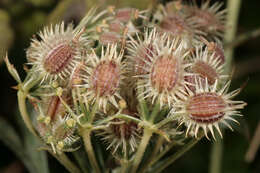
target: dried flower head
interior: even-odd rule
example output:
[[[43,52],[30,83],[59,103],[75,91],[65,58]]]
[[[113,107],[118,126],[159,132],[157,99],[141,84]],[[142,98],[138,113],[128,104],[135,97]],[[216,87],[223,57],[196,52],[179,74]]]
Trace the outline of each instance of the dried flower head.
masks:
[[[88,57],[88,63],[84,70],[87,72],[83,77],[83,83],[80,87],[86,88],[86,93],[83,94],[87,103],[92,100],[93,102],[97,101],[100,109],[102,107],[105,112],[108,101],[118,108],[118,104],[115,98],[121,98],[119,93],[120,85],[122,82],[124,70],[124,64],[122,61],[123,53],[117,53],[117,45],[108,45],[105,52],[104,47],[102,47],[101,57],[99,58],[94,51]]]
[[[203,4],[199,7],[195,2],[193,6],[189,7],[190,19],[194,21],[201,30],[206,33],[213,36],[214,37],[222,37],[225,30],[225,24],[226,14],[226,10],[221,10],[223,3],[217,2],[212,5],[210,5],[210,0],[205,1],[207,2],[201,3]]]
[[[234,97],[240,92],[240,89],[227,93],[230,83],[231,82],[227,82],[221,89],[217,89],[218,81],[216,80],[213,87],[209,87],[207,79],[205,85],[202,84],[201,80],[196,80],[196,89],[195,93],[191,91],[187,88],[188,92],[188,96],[184,99],[176,104],[176,109],[171,112],[172,116],[175,116],[176,119],[178,119],[180,125],[185,124],[187,128],[186,133],[187,136],[190,132],[197,137],[200,128],[202,128],[207,138],[209,139],[207,133],[209,129],[210,132],[215,140],[214,127],[218,132],[222,136],[219,125],[224,124],[232,130],[229,120],[237,122],[232,116],[236,115],[241,116],[240,112],[237,110],[245,107],[246,103],[242,101],[236,101],[230,100]]]
[[[138,125],[134,122],[131,121],[129,122],[119,119],[113,119],[109,124],[107,128],[99,132],[98,133],[99,136],[102,136],[102,140],[104,140],[108,145],[107,149],[112,149],[114,154],[118,151],[125,153],[128,151],[134,152],[136,149],[138,145],[140,137],[140,129],[138,129]],[[122,113],[125,114],[132,116],[137,116],[133,113],[126,109],[124,109]]]
[[[184,42],[179,38],[175,38],[173,41],[169,36],[165,39],[163,38],[164,41],[159,45],[155,44],[155,49],[158,55],[154,56],[150,56],[151,62],[145,61],[147,68],[146,67],[147,74],[141,75],[137,75],[138,82],[136,86],[144,91],[138,96],[145,98],[151,98],[153,104],[156,99],[159,99],[161,106],[166,103],[170,105],[176,100],[178,100],[178,97],[182,97],[184,90],[183,86],[185,82],[184,77],[189,74],[184,70],[192,64],[184,64],[184,58],[187,56],[188,52],[186,52],[183,46]]]
[[[73,68],[77,62],[81,60],[82,48],[87,45],[88,41],[87,41],[86,37],[83,37],[81,32],[73,30],[72,25],[69,25],[65,30],[64,23],[56,24],[55,27],[51,26],[49,27],[45,27],[39,34],[40,40],[33,38],[30,46],[27,51],[27,56],[29,64],[36,65],[35,72],[40,73],[39,76],[43,76],[43,80],[55,80],[59,79],[66,80],[70,75]]]
[[[205,48],[205,49],[201,46],[197,46],[194,54],[194,52],[191,53],[191,61],[192,65],[190,69],[190,71],[194,73],[195,75],[193,76],[198,76],[204,80],[207,78],[209,84],[212,85],[214,84],[216,80],[219,80],[220,82],[227,78],[227,77],[228,76],[223,74],[224,70],[224,67],[222,63],[221,65],[221,60],[217,58],[216,59],[215,53],[211,54],[209,53],[208,48]]]
[[[186,41],[185,48],[188,49],[192,47],[192,45],[197,45],[199,42],[199,35],[203,35],[204,33],[200,30],[198,28],[195,22],[191,19],[189,17],[182,9],[184,7],[181,5],[177,6],[177,10],[175,5],[173,6],[168,4],[165,6],[167,7],[161,6],[161,10],[159,10],[155,16],[155,18],[159,21],[158,26],[159,29],[163,32],[167,32],[174,37],[180,37],[184,40]]]
[[[130,36],[130,39],[127,45],[127,48],[129,52],[129,57],[128,55],[129,61],[129,65],[130,71],[135,73],[132,75],[143,75],[148,73],[149,64],[152,60],[154,56],[158,56],[155,47],[156,42],[158,42],[159,37],[158,32],[154,28],[150,33],[147,29],[142,40],[138,34],[136,35],[137,39],[137,40]]]

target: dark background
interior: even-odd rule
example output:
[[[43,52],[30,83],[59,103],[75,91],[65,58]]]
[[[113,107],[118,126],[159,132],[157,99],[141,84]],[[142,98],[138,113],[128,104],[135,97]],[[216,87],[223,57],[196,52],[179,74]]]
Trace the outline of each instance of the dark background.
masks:
[[[249,104],[242,112],[245,117],[239,118],[241,125],[235,129],[235,133],[228,130],[224,133],[222,164],[222,173],[260,173],[260,151],[257,152],[254,160],[249,163],[245,161],[245,156],[252,138],[259,122],[260,96],[260,37],[245,42],[235,49],[234,62],[233,66],[235,70],[231,89],[238,88],[248,80],[247,84],[241,93],[236,99],[245,101]],[[73,21],[76,23],[88,8],[92,5],[93,1],[89,0],[76,0],[71,3],[65,12],[57,12],[57,7],[60,1],[54,0],[0,0],[0,45],[0,49],[8,49],[10,60],[17,68],[23,80],[25,74],[23,71],[23,65],[26,61],[25,54],[25,50],[29,45],[31,36],[44,26],[48,22],[64,19],[67,21]],[[187,173],[207,173],[209,169],[212,143],[214,142],[203,139],[172,166],[168,167],[164,172]],[[0,58],[0,116],[4,118],[16,128],[17,104],[16,91],[10,87],[17,85],[9,74],[5,65]],[[237,35],[253,30],[260,27],[260,0],[243,0],[239,17]],[[26,170],[21,162],[5,144],[0,141],[0,171],[15,172],[26,172]],[[125,2],[119,1],[115,4],[127,4],[132,6],[144,8],[149,0],[139,0],[129,1]],[[65,170],[49,155],[50,172],[62,172]],[[0,135],[6,132],[0,131]],[[1,14],[4,10],[5,15]],[[114,3],[116,2],[111,0],[110,2]]]

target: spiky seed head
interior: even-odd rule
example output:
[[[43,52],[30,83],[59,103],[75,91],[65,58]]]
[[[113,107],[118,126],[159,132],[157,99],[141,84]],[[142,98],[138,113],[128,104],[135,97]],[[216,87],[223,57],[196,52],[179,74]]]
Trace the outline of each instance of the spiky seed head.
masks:
[[[202,84],[200,79],[196,81],[196,91],[194,92],[190,91],[187,87],[188,92],[188,96],[184,99],[180,101],[176,104],[176,109],[172,111],[172,115],[178,115],[174,117],[179,121],[180,124],[185,124],[187,128],[186,131],[186,136],[190,133],[195,135],[196,138],[201,127],[209,140],[209,138],[207,134],[209,130],[212,135],[214,139],[215,137],[214,127],[218,132],[222,136],[219,124],[223,124],[232,129],[229,120],[236,122],[238,122],[231,116],[236,115],[241,115],[238,109],[243,109],[246,103],[242,101],[236,101],[230,100],[234,97],[240,92],[240,89],[236,90],[232,92],[228,93],[227,92],[230,82],[226,83],[223,87],[218,89],[217,84],[218,86],[218,81],[216,80],[213,87],[209,86],[207,79],[205,85]]]
[[[107,149],[112,149],[113,153],[115,153],[118,151],[125,153],[129,152],[130,153],[134,152],[136,149],[138,145],[138,143],[140,139],[140,134],[141,132],[136,123],[131,121],[129,122],[119,119],[114,119],[108,124],[110,124],[107,128],[102,131],[98,132],[98,135],[103,137],[102,138],[108,145]],[[132,112],[127,109],[125,109],[121,112],[124,114],[128,114],[127,115],[136,117],[136,113]]]
[[[157,51],[155,48],[155,44],[159,44],[157,42],[160,36],[158,35],[159,33],[155,30],[157,29],[153,29],[152,31],[145,30],[144,38],[142,40],[138,34],[136,35],[138,39],[134,39],[134,38],[130,36],[130,40],[127,45],[127,48],[129,52],[129,57],[128,55],[129,61],[130,71],[135,73],[132,75],[141,75],[146,74],[148,73],[147,68],[148,68],[148,64],[151,63],[153,56],[157,56]]]
[[[97,101],[100,108],[102,107],[105,112],[106,110],[106,106],[108,102],[112,103],[116,107],[118,107],[118,102],[117,104],[116,98],[121,98],[120,93],[119,95],[120,85],[124,76],[124,68],[125,64],[122,60],[123,54],[122,52],[118,54],[116,45],[108,45],[105,51],[103,46],[101,55],[100,59],[93,50],[92,54],[88,55],[88,61],[89,59],[88,65],[83,69],[87,72],[83,76],[83,84],[80,86],[87,89],[87,92],[82,94],[85,99],[87,103],[91,101]]]
[[[196,53],[192,52],[191,57],[191,61],[192,65],[190,71],[194,73],[193,79],[196,75],[197,76],[201,77],[204,82],[207,77],[207,79],[209,84],[212,85],[214,84],[216,80],[219,80],[220,82],[227,78],[227,77],[228,76],[223,74],[224,70],[224,68],[223,64],[221,64],[220,60],[215,58],[215,54],[209,54],[208,49],[208,48],[203,49],[203,47],[201,46],[197,46],[195,52]]]
[[[223,8],[223,3],[221,3],[217,2],[212,5],[210,5],[210,1],[208,0],[206,2],[202,3],[203,4],[199,7],[196,3],[188,9],[190,9],[190,19],[192,19],[198,26],[203,32],[210,34],[214,36],[218,36],[222,37],[225,30],[226,12],[226,10],[221,10],[222,6]]]
[[[51,27],[45,27],[39,34],[40,40],[33,38],[30,46],[27,51],[27,56],[29,63],[36,66],[36,72],[40,73],[39,77],[43,75],[43,80],[54,80],[58,79],[67,80],[69,77],[71,72],[77,61],[81,60],[81,54],[83,46],[86,46],[88,43],[87,38],[83,37],[81,32],[74,31],[72,25],[70,25],[65,29],[64,23],[56,24],[55,27],[49,26]]]
[[[155,99],[159,99],[161,106],[166,103],[170,105],[177,99],[182,97],[182,93],[184,93],[184,89],[183,86],[185,82],[184,77],[189,74],[184,70],[190,66],[190,64],[184,64],[184,58],[187,56],[188,52],[186,52],[183,46],[183,42],[179,37],[173,40],[169,37],[163,41],[160,45],[155,44],[155,48],[158,54],[155,56],[151,57],[151,62],[147,62],[147,69],[146,67],[148,73],[144,75],[137,75],[138,80],[139,78],[138,88],[143,88],[144,92],[140,93],[139,97],[148,98],[152,99],[152,104]]]
[[[186,49],[190,49],[193,45],[198,45],[199,43],[199,35],[204,35],[204,33],[198,29],[196,23],[195,25],[194,21],[190,20],[187,14],[182,10],[183,6],[178,1],[177,6],[176,5],[176,3],[171,3],[166,5],[166,7],[162,6],[157,11],[158,14],[160,14],[159,16],[155,15],[155,18],[159,21],[158,26],[158,27],[162,32],[166,32],[173,36],[174,37],[180,37],[184,40],[186,44],[184,45]],[[178,8],[182,8],[180,9],[176,9],[176,6]]]

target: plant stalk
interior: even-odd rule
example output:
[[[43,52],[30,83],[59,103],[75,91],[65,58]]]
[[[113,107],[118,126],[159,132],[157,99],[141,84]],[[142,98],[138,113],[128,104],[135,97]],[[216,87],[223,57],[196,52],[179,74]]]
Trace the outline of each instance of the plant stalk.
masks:
[[[64,153],[58,154],[56,154],[51,151],[48,152],[59,161],[70,173],[81,173],[80,169],[72,162],[70,160]]]
[[[153,133],[150,129],[144,128],[144,133],[142,137],[142,139],[139,146],[137,151],[135,155],[135,158],[132,165],[131,173],[136,173],[137,170],[144,154],[148,144],[149,144],[150,138],[151,138]]]
[[[237,25],[239,14],[241,2],[241,0],[228,0],[227,9],[228,10],[226,28],[230,28],[225,31],[224,42],[228,43],[233,42],[237,31]],[[218,141],[213,143],[212,147],[210,169],[210,173],[221,173],[221,167],[222,153],[223,143],[218,140]],[[234,51],[234,47],[225,47],[225,55],[226,59],[225,72],[227,74],[229,73],[231,68],[233,57]]]
[[[27,110],[26,103],[26,97],[27,99],[26,93],[22,92],[24,91],[19,90],[17,94],[18,98],[18,104],[20,112],[24,122],[25,122],[25,124],[30,131],[30,132],[36,136],[37,136],[37,135],[34,129],[30,118]]]
[[[97,162],[94,151],[91,141],[91,130],[89,129],[84,129],[83,133],[82,134],[83,139],[85,147],[85,149],[88,155],[88,157],[93,169],[94,169],[96,173],[101,173],[101,171]]]
[[[151,171],[152,172],[160,173],[161,172],[170,165],[184,154],[194,146],[204,135],[200,135],[200,137],[196,139],[197,138],[192,139],[190,142],[185,145],[179,150],[171,156],[170,156],[164,160],[162,161],[160,165],[156,165],[156,168]]]

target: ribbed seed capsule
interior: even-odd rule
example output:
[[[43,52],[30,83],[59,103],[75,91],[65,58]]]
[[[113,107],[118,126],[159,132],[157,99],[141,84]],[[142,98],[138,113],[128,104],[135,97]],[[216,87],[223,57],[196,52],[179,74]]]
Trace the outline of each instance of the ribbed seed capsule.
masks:
[[[171,91],[175,86],[177,82],[179,74],[179,69],[177,59],[174,57],[159,57],[155,62],[152,68],[151,75],[151,80],[152,86],[158,90],[158,92],[169,91]]]
[[[200,93],[195,95],[190,98],[188,103],[187,104],[187,112],[188,112],[191,119],[200,123],[213,123],[217,121],[224,116],[225,112],[224,114],[225,109],[227,106],[224,100],[219,96],[215,93],[206,92],[204,93]]]
[[[71,60],[72,60],[75,53],[75,51],[73,47],[71,45],[67,44],[60,44],[51,50],[44,59],[43,61],[45,70],[51,74],[55,74],[59,73],[64,70]]]
[[[187,88],[187,95],[181,100],[176,105],[175,109],[172,110],[171,115],[181,124],[185,124],[187,128],[186,131],[186,135],[190,134],[189,135],[197,137],[199,133],[201,127],[205,135],[209,140],[208,133],[209,130],[215,140],[215,136],[214,127],[222,137],[222,135],[219,124],[224,124],[232,130],[229,120],[238,123],[232,116],[236,115],[241,116],[239,109],[243,109],[246,103],[242,101],[236,101],[230,100],[234,97],[240,92],[240,89],[227,93],[230,82],[226,83],[223,87],[219,88],[217,87],[219,83],[216,79],[215,83],[211,86],[209,85],[207,79],[205,79],[205,83],[202,83],[200,78],[196,78],[195,83],[195,91],[192,91]]]
[[[32,41],[30,46],[27,51],[27,56],[29,64],[36,65],[35,72],[39,73],[39,77],[44,79],[41,81],[48,80],[50,81],[55,80],[69,81],[71,73],[73,69],[80,60],[82,51],[83,51],[83,47],[87,46],[88,42],[87,38],[82,36],[82,32],[73,30],[73,28],[70,24],[65,30],[64,22],[51,27],[45,27],[42,32],[39,33],[40,40],[34,38]]]
[[[92,75],[93,89],[95,91],[96,95],[102,96],[113,95],[118,87],[119,86],[120,78],[120,67],[112,60],[110,61],[104,61],[97,65],[97,66],[94,70]]]
[[[101,107],[105,113],[106,111],[106,107],[108,102],[112,103],[116,107],[118,107],[118,102],[117,104],[116,98],[121,98],[119,92],[120,88],[120,84],[124,76],[124,71],[125,65],[123,61],[122,63],[123,52],[117,53],[117,45],[108,45],[105,51],[103,46],[102,48],[101,57],[98,57],[93,49],[92,54],[88,55],[88,63],[87,61],[88,66],[85,66],[84,71],[87,72],[82,75],[83,85],[82,83],[81,87],[86,89],[86,92],[82,93],[82,95],[85,99],[84,100],[88,102],[87,105],[91,101],[97,102],[100,109]]]
[[[192,66],[192,71],[198,74],[203,78],[207,78],[210,85],[214,84],[215,80],[217,80],[219,76],[218,75],[216,71],[216,69],[215,69],[211,66],[205,62],[201,61],[199,61],[195,62]]]

